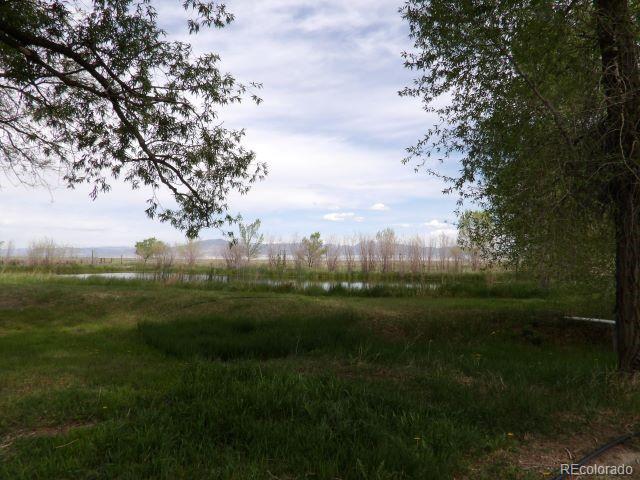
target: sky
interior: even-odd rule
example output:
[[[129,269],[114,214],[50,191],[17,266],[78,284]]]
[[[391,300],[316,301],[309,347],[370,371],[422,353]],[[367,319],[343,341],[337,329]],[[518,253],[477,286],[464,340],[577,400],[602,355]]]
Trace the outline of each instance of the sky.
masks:
[[[248,222],[259,217],[265,235],[285,239],[320,231],[324,237],[369,234],[390,226],[399,236],[454,234],[456,195],[444,195],[442,181],[402,164],[406,148],[414,144],[434,122],[417,99],[400,97],[397,92],[411,83],[413,73],[404,68],[401,53],[412,48],[407,25],[397,11],[401,3],[391,0],[227,0],[227,6],[236,19],[228,28],[202,31],[197,36],[186,35],[185,16],[179,0],[153,1],[159,13],[159,21],[170,37],[192,42],[196,54],[213,51],[221,55],[221,67],[243,83],[258,82],[264,85],[259,94],[264,101],[258,106],[249,101],[220,112],[226,126],[246,129],[245,146],[256,152],[259,161],[268,163],[269,175],[246,195],[231,195],[230,213],[240,213]],[[132,191],[124,184],[115,183],[113,190],[92,202],[87,185],[68,190],[53,178],[49,189],[31,189],[0,178],[0,240],[11,240],[19,247],[46,236],[66,245],[81,247],[130,245],[151,235],[169,242],[182,242],[184,235],[169,225],[146,218],[144,210],[149,191]],[[204,230],[200,239],[221,238],[219,230]]]

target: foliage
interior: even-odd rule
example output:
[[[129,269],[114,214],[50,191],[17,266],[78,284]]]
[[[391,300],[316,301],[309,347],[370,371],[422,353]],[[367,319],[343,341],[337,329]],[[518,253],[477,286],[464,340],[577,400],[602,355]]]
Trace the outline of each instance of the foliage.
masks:
[[[593,2],[571,1],[523,2],[512,0],[502,2],[438,0],[410,0],[402,11],[410,26],[417,51],[406,54],[406,65],[418,73],[414,85],[405,89],[404,94],[420,97],[439,121],[410,152],[410,157],[437,174],[430,161],[461,156],[462,170],[458,177],[445,176],[464,197],[471,197],[484,207],[495,226],[494,247],[514,261],[523,261],[556,273],[566,272],[576,268],[581,272],[592,271],[613,258],[610,188],[613,181],[626,173],[615,164],[608,165],[600,150],[600,122],[604,114],[601,84],[602,69],[598,47],[594,40]],[[589,254],[579,254],[585,246]],[[445,94],[450,101],[439,101]],[[575,262],[578,255],[584,263]]]
[[[473,211],[467,210],[460,215],[458,226],[457,244],[470,258],[473,270],[477,269],[481,261],[488,262],[501,260],[500,253],[497,248],[498,245],[502,244],[497,237],[495,226],[487,212],[483,211]]]
[[[246,257],[248,263],[257,257],[264,242],[264,235],[259,232],[261,221],[257,218],[255,221],[247,225],[240,221],[238,225],[240,237],[240,243]]]
[[[326,247],[323,246],[323,241],[319,232],[316,232],[311,234],[308,238],[306,237],[302,239],[301,244],[304,257],[308,267],[311,268],[318,266],[321,258],[326,252]]]
[[[381,272],[387,272],[392,270],[397,247],[397,239],[394,230],[390,228],[386,228],[376,233],[377,251]]]
[[[194,267],[199,259],[201,255],[201,246],[200,242],[194,239],[187,239],[187,242],[178,248],[180,254],[185,264],[190,267]]]
[[[241,245],[235,241],[231,241],[226,245],[222,247],[222,256],[228,269],[237,269],[241,267],[245,266],[246,261],[246,257],[245,252]]]
[[[26,182],[42,183],[47,168],[60,169],[69,187],[86,182],[92,185],[91,197],[110,190],[110,179],[122,179],[134,188],[147,187],[152,190],[146,213],[186,231],[193,238],[202,227],[217,227],[233,219],[227,212],[227,196],[233,190],[246,192],[250,184],[266,174],[265,165],[254,162],[255,155],[241,146],[244,131],[224,129],[217,117],[220,107],[241,101],[248,89],[219,68],[219,57],[214,52],[195,57],[189,43],[165,39],[166,34],[158,25],[157,12],[151,2],[144,0],[95,0],[90,7],[80,1],[40,0],[10,0],[0,3],[0,168]],[[218,1],[186,0],[182,5],[195,16],[188,21],[189,34],[195,34],[203,27],[223,27],[234,18]],[[158,195],[161,186],[171,192],[176,205],[162,208]]]
[[[50,267],[55,264],[65,261],[69,256],[71,249],[67,247],[57,244],[52,238],[45,238],[30,242],[26,254],[26,260],[28,265],[42,267]]]
[[[144,261],[145,265],[149,259],[155,257],[162,255],[167,248],[170,248],[165,243],[161,241],[156,239],[155,237],[151,237],[135,243],[135,248],[136,254]]]

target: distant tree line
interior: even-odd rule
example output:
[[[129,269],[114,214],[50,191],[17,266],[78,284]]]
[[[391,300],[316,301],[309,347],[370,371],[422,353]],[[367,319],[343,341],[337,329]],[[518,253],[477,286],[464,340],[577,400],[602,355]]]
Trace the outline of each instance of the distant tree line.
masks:
[[[298,270],[317,270],[370,273],[375,272],[388,273],[393,272],[417,274],[425,272],[444,271],[459,272],[465,270],[476,271],[506,262],[496,247],[493,226],[486,213],[481,211],[467,211],[459,219],[457,240],[444,233],[428,237],[417,235],[407,238],[401,237],[391,228],[382,229],[374,235],[357,234],[341,238],[332,235],[326,239],[317,231],[305,237],[297,237],[287,240],[266,237],[260,231],[261,223],[259,219],[249,223],[239,222],[237,230],[226,243],[215,252],[205,251],[202,242],[196,239],[187,239],[183,244],[170,244],[155,237],[146,238],[135,243],[135,254],[145,268],[168,269],[178,265],[192,267],[211,259],[211,255],[222,259],[228,269],[238,269],[254,266],[265,267],[275,272],[291,269]],[[60,244],[49,238],[45,238],[30,243],[22,255],[16,257],[13,242],[0,242],[0,257],[5,263],[8,258],[32,266],[50,266],[60,263],[72,263],[77,260],[72,247]]]

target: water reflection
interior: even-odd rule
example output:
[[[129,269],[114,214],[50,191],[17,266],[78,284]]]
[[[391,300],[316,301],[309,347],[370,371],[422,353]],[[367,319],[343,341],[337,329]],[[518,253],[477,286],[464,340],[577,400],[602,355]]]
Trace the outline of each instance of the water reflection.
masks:
[[[275,287],[288,286],[299,289],[320,288],[326,291],[338,288],[349,290],[363,290],[375,288],[386,287],[435,290],[438,284],[432,283],[427,284],[419,283],[379,282],[351,281],[329,281],[293,279],[244,278],[243,276],[233,276],[213,274],[192,274],[148,272],[111,272],[109,273],[90,273],[67,275],[63,276],[83,279],[94,278],[102,278],[132,280],[144,280],[169,283],[211,282],[216,283],[233,283],[255,285],[266,285]]]

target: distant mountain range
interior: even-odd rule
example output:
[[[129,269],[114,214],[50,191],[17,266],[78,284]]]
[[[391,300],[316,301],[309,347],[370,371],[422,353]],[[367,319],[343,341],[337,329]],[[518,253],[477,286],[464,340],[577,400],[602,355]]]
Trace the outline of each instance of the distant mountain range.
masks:
[[[98,258],[120,258],[118,257],[131,258],[136,257],[135,246],[102,246],[100,247],[81,247],[79,248],[73,247],[69,249],[69,255],[73,257],[82,258],[91,258],[92,256]],[[201,253],[203,257],[216,257],[220,256],[220,248],[227,246],[227,241],[220,239],[213,239],[209,240],[203,240],[198,242],[201,249]],[[19,256],[23,256],[27,254],[27,248],[19,248],[15,250],[15,255]]]
[[[72,247],[67,250],[69,256],[80,258],[91,258],[92,256],[98,258],[120,258],[118,257],[131,258],[136,257],[135,246],[97,246],[95,247]],[[227,241],[222,239],[211,239],[196,242],[200,245],[202,257],[219,257],[221,249],[227,245]],[[29,248],[17,248],[13,250],[13,255],[18,256],[26,256]]]

